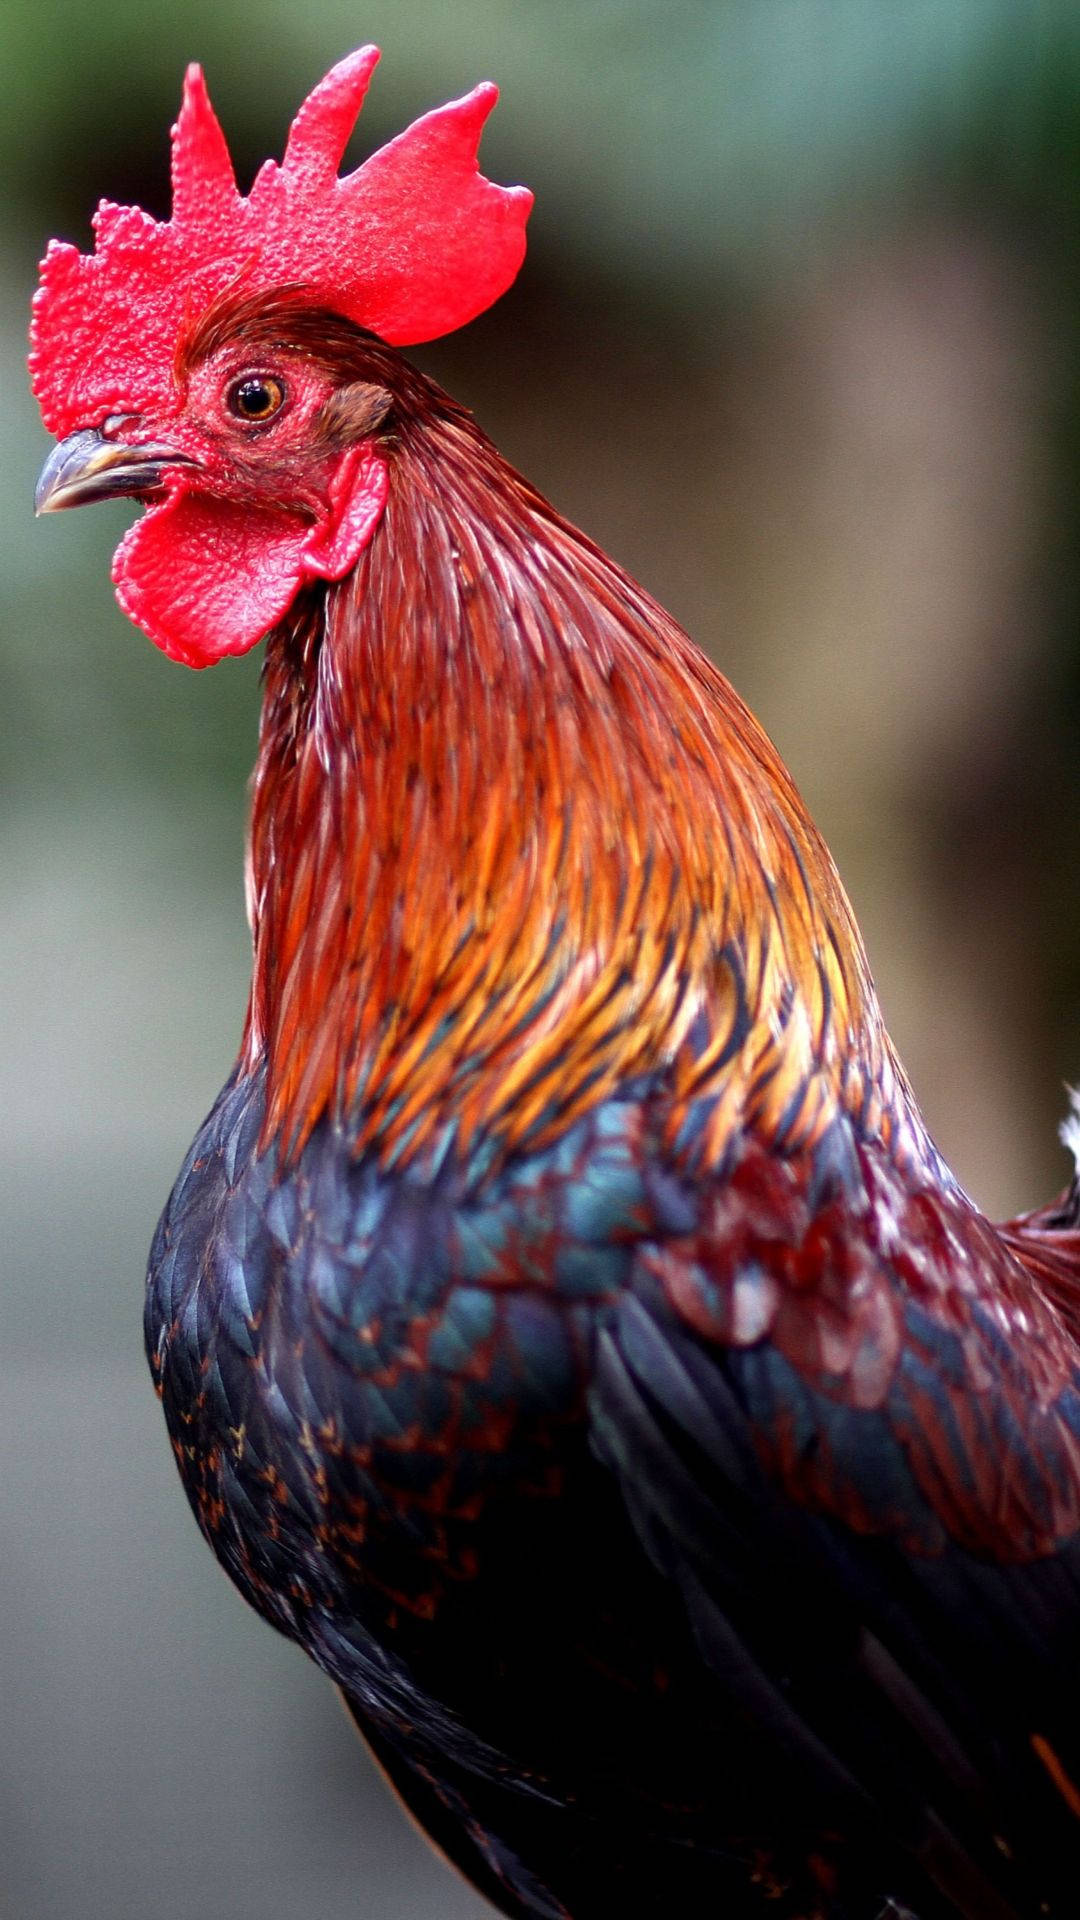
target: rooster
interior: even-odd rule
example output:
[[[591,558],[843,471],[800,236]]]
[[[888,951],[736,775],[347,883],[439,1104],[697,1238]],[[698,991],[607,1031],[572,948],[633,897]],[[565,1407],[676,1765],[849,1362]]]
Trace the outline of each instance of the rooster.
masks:
[[[398,352],[469,322],[519,270],[530,195],[483,179],[475,157],[493,86],[427,115],[344,179],[337,170],[378,54],[367,47],[336,66],[299,110],[284,153],[242,198],[198,69],[190,70],[174,139],[172,220],[102,203],[92,257],[53,243],[34,307],[31,377],[55,446],[38,485],[40,510],[127,495],[148,507],[115,555],[119,603],[169,656],[197,668],[267,640],[247,866],[254,978],[238,1061],[179,1174],[149,1257],[146,1344],[184,1486],[207,1541],[246,1599],[335,1682],[388,1777],[432,1839],[501,1913],[518,1919],[1073,1920],[1080,1861],[1080,1191],[1005,1229],[988,1224],[934,1149],[883,1025],[858,931],[832,862],[775,750],[719,672],[651,597],[505,463],[470,416]]]

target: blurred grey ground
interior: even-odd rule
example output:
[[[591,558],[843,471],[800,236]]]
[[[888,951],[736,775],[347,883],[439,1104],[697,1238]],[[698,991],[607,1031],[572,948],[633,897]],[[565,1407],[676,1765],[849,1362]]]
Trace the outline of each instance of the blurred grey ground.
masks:
[[[185,58],[202,56],[244,180],[281,138],[302,90],[365,35],[384,45],[359,151],[488,72],[505,87],[484,151],[492,175],[538,187],[530,265],[512,296],[466,334],[417,356],[474,408],[507,454],[650,586],[715,654],[776,737],[837,857],[863,926],[889,1020],[939,1142],[980,1202],[1000,1214],[1044,1198],[1066,1175],[1054,1134],[1065,1078],[1080,1076],[1080,683],[1073,500],[1080,463],[1080,13],[1061,3],[765,0],[649,8],[629,0],[372,4],[114,0],[95,9],[48,0],[0,15],[5,94],[0,369],[3,378],[0,740],[0,1910],[7,1920],[286,1920],[464,1920],[482,1909],[425,1850],[375,1778],[325,1683],[239,1603],[202,1547],[181,1495],[141,1356],[141,1272],[153,1224],[195,1126],[226,1074],[239,1033],[248,969],[240,883],[244,798],[258,712],[257,658],[197,676],[170,665],[124,623],[111,598],[107,561],[129,514],[117,507],[33,526],[28,503],[45,448],[21,370],[26,304],[47,233],[80,239],[99,192],[165,209],[166,134]]]

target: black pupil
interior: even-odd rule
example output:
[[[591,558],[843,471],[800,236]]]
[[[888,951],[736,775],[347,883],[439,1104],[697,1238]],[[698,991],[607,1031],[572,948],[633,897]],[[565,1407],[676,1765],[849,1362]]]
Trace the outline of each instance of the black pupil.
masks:
[[[265,380],[253,377],[239,382],[232,396],[235,410],[248,419],[262,419],[274,412],[280,403],[278,389]]]

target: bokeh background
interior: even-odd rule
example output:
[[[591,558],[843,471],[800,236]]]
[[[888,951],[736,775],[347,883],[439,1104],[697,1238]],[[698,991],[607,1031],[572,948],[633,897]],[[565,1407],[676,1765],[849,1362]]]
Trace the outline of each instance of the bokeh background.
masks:
[[[280,143],[297,100],[333,60],[368,37],[385,48],[356,155],[486,74],[505,88],[483,150],[490,174],[537,188],[531,257],[517,289],[469,332],[417,356],[477,411],[506,453],[664,599],[727,670],[778,740],[837,856],[866,933],[886,1010],[940,1143],[980,1202],[1000,1214],[1045,1198],[1066,1176],[1055,1133],[1067,1077],[1080,1075],[1080,693],[1075,494],[1080,462],[1080,9],[1067,0],[453,0],[184,0],[9,0],[0,15],[4,565],[0,615],[0,1911],[11,1920],[293,1920],[476,1920],[484,1909],[428,1855],[369,1768],[324,1682],[234,1598],[199,1542],[179,1491],[139,1351],[142,1265],[158,1207],[237,1044],[248,970],[240,881],[245,789],[258,716],[258,657],[197,676],[170,664],[128,628],[111,599],[107,560],[130,513],[120,506],[33,524],[29,499],[46,446],[22,374],[26,304],[46,236],[81,239],[98,193],[167,211],[166,140],[185,60],[202,58],[243,179]]]

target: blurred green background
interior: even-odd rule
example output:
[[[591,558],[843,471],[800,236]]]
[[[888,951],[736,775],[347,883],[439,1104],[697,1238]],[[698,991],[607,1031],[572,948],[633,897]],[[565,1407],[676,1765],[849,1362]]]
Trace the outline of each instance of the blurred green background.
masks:
[[[3,371],[0,897],[0,1459],[0,1910],[25,1920],[188,1920],[193,1916],[468,1920],[483,1910],[424,1850],[375,1779],[321,1679],[226,1590],[187,1515],[140,1356],[141,1271],[153,1224],[193,1130],[225,1075],[239,1034],[248,969],[240,877],[246,784],[258,718],[258,657],[197,676],[170,664],[127,626],[112,600],[107,562],[130,512],[118,507],[33,524],[32,485],[47,448],[21,369],[35,260],[50,233],[82,241],[99,193],[167,212],[167,137],[186,60],[202,59],[243,180],[281,143],[295,104],[333,60],[368,37],[384,46],[356,156],[432,105],[491,75],[505,92],[483,147],[487,171],[537,189],[530,260],[513,294],[468,332],[416,356],[474,408],[507,454],[660,596],[719,660],[776,737],[834,850],[864,927],[887,1014],[939,1142],[979,1201],[998,1214],[1044,1199],[1067,1172],[1054,1136],[1066,1078],[1080,1075],[1080,673],[1074,497],[1080,459],[1080,11],[1073,0],[668,0],[455,0],[312,0],[112,0],[11,5],[0,15]]]

